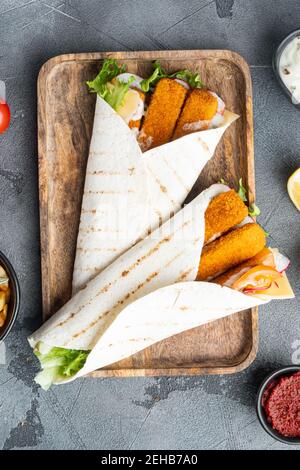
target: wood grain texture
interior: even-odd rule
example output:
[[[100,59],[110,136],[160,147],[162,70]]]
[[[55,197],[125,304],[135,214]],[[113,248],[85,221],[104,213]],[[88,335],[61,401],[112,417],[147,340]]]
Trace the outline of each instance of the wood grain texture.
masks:
[[[40,72],[38,82],[38,122],[39,176],[43,309],[44,320],[50,316],[70,298],[72,275],[86,166],[91,135],[95,102],[95,95],[88,93],[85,82],[96,75],[104,58],[113,57],[126,64],[128,71],[144,76],[149,75],[152,60],[159,59],[163,67],[170,71],[186,68],[199,71],[203,82],[222,97],[228,109],[240,115],[239,119],[227,130],[217,148],[213,158],[204,169],[187,200],[191,200],[203,189],[222,178],[236,188],[241,177],[248,190],[249,201],[253,203],[255,195],[253,140],[252,92],[249,68],[239,55],[230,51],[216,50],[183,51],[124,52],[72,54],[55,57],[44,64]],[[174,336],[107,368],[91,373],[94,377],[117,376],[142,376],[218,374],[232,373],[242,370],[250,364],[256,356],[258,341],[258,328],[257,309],[251,309]]]

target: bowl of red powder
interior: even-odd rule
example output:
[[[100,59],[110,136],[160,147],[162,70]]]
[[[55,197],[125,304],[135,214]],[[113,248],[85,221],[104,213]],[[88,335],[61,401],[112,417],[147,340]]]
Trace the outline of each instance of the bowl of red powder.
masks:
[[[286,444],[300,444],[300,366],[290,366],[278,370],[274,372],[265,379],[260,388],[257,399],[257,412],[259,420],[264,429],[274,438]]]

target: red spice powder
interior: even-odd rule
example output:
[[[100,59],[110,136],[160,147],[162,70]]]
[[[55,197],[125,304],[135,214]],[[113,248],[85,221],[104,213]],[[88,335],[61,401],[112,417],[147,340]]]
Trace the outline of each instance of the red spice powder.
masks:
[[[264,393],[262,399],[262,404],[265,410],[268,420],[274,429],[284,436],[287,437],[300,437],[300,371],[290,376],[281,377],[278,381],[273,381],[267,388]]]

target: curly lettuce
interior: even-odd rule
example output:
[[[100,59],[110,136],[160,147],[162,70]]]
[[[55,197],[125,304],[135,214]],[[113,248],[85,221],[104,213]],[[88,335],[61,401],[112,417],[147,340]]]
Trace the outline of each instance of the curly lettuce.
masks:
[[[149,92],[150,88],[150,86],[154,86],[161,78],[164,78],[168,76],[163,70],[159,62],[158,61],[154,61],[152,65],[153,65],[153,71],[149,78],[147,79],[142,80],[141,85],[141,89],[145,92]]]
[[[117,111],[120,107],[124,101],[125,96],[130,87],[131,83],[134,81],[134,77],[130,77],[127,83],[121,82],[115,78],[120,74],[126,72],[126,65],[119,66],[115,59],[106,59],[103,63],[102,67],[95,79],[91,81],[86,81],[90,91],[96,93],[109,104],[113,109]]]
[[[171,74],[170,78],[175,78],[180,79],[185,81],[189,84],[191,88],[201,88],[205,87],[201,80],[200,77],[199,73],[194,73],[188,70],[183,70],[177,72],[173,74]]]
[[[127,83],[119,81],[116,77],[126,71],[126,65],[119,66],[115,59],[106,59],[103,63],[102,68],[93,81],[86,81],[90,91],[98,94],[103,99],[109,103],[111,107],[117,111],[124,101],[125,96],[130,86],[134,81],[134,77],[130,77]],[[158,61],[153,61],[153,71],[150,77],[141,81],[141,88],[146,94],[162,78],[177,78],[183,80],[189,84],[191,88],[202,88],[203,86],[198,73],[194,73],[188,70],[182,70],[168,75],[163,69]]]
[[[90,352],[91,351],[68,349],[57,347],[49,347],[40,341],[36,346],[34,352],[41,364],[42,370],[35,378],[35,382],[39,384],[44,390],[48,390],[52,384],[61,381],[71,378],[79,372],[83,367]]]
[[[200,79],[200,75],[198,73],[194,73],[190,71],[185,69],[171,74],[167,74],[163,69],[159,61],[153,61],[153,71],[150,77],[147,79],[142,80],[141,85],[141,89],[145,92],[149,92],[150,88],[156,85],[157,82],[162,78],[177,78],[185,81],[193,88],[201,88],[204,86]]]
[[[249,216],[254,217],[259,216],[261,212],[258,206],[254,203],[253,203],[251,204],[250,204],[249,208],[248,212],[249,210]]]
[[[242,178],[240,178],[239,181],[239,185],[238,194],[243,202],[247,202],[246,188],[243,185]]]
[[[129,89],[131,84],[134,80],[134,77],[130,77],[127,83],[121,82],[120,81],[116,79],[114,83],[115,84],[108,84],[107,89],[107,93],[106,93],[104,98],[107,103],[116,111],[120,108],[124,101],[125,96]]]
[[[103,63],[102,67],[95,79],[91,81],[87,81],[87,84],[90,90],[90,91],[98,93],[103,98],[107,92],[107,84],[114,78],[120,74],[126,71],[126,67],[124,64],[120,67],[117,63],[115,59],[106,59]]]
[[[238,195],[239,195],[243,202],[247,203],[247,198],[246,189],[243,185],[242,178],[240,178],[239,183]],[[254,217],[259,216],[261,212],[258,206],[254,203],[253,203],[249,205],[248,209],[248,213],[250,217]]]

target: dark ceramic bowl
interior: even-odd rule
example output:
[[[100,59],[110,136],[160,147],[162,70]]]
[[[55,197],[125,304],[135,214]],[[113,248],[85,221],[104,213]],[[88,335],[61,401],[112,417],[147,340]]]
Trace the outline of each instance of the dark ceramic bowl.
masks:
[[[273,56],[273,68],[277,79],[286,96],[288,96],[292,104],[293,104],[298,108],[300,109],[300,103],[296,103],[293,99],[292,95],[290,91],[286,86],[282,80],[280,76],[279,69],[279,64],[282,52],[286,47],[295,37],[300,36],[300,29],[296,30],[291,33],[280,43]]]
[[[264,409],[262,403],[264,393],[269,386],[273,381],[276,381],[282,377],[292,375],[293,373],[300,372],[300,366],[293,365],[279,369],[268,376],[263,382],[260,387],[257,398],[257,402],[256,407],[258,418],[261,424],[265,431],[275,439],[285,444],[300,445],[300,438],[285,437],[276,431],[269,423]]]
[[[6,257],[1,251],[0,253],[0,264],[5,270],[9,278],[10,284],[11,293],[11,297],[8,306],[8,312],[6,321],[3,327],[0,327],[0,342],[4,340],[11,330],[16,319],[19,311],[20,297],[20,289],[18,280],[15,272],[11,264]]]

